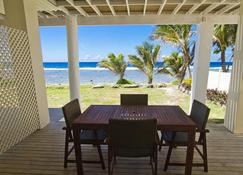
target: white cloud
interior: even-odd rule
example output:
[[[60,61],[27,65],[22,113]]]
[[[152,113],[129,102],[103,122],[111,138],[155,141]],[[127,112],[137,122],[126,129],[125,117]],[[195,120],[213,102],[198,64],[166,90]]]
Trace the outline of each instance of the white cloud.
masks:
[[[79,59],[79,61],[100,61],[102,58],[102,56],[98,54],[99,55],[93,55],[95,56],[88,54],[85,55],[85,56]]]

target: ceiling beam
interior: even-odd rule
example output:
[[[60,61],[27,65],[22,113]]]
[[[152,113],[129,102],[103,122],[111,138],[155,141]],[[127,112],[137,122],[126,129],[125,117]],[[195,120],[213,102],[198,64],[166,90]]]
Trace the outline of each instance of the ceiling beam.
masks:
[[[53,12],[55,11],[51,11],[47,10],[49,11],[45,11],[54,17],[59,17]]]
[[[240,8],[238,8],[229,13],[232,15],[237,15],[235,14],[239,15],[240,13]]]
[[[67,15],[69,15],[70,14],[68,10],[64,7],[58,7],[59,9],[60,10],[66,14]]]
[[[82,15],[88,17],[86,16],[90,16],[80,7],[78,7],[75,5],[73,0],[65,0],[74,8]]]
[[[227,5],[223,8],[216,12],[215,14],[220,15],[218,14],[223,14],[231,9],[235,8],[237,6],[241,4],[239,3],[235,3],[237,4],[233,4]]]
[[[110,0],[106,0],[106,2],[109,7],[111,11],[113,16],[116,16],[116,13],[113,7],[110,3]]]
[[[189,15],[191,14],[203,4],[207,1],[205,0],[201,0],[201,2],[197,4],[194,4],[189,10],[186,14]]]
[[[186,2],[186,0],[183,0],[182,3],[178,4],[174,10],[173,10],[172,14],[174,15],[178,14],[177,13],[180,9]]]
[[[207,14],[217,7],[225,2],[227,0],[222,0],[218,3],[212,4],[209,6],[203,11],[200,13],[203,15]]]
[[[94,5],[92,4],[90,0],[86,0],[86,1],[89,5],[96,13],[98,16],[103,16],[99,9]]]
[[[145,0],[144,3],[143,15],[147,14],[146,13],[147,4],[148,0]]]
[[[46,15],[41,12],[38,12],[38,16],[41,18],[46,18]]]
[[[113,6],[124,6],[125,4],[125,0],[110,0],[110,4]],[[107,4],[105,0],[91,0],[92,4],[96,6],[106,6]],[[76,6],[87,7],[90,5],[85,1],[81,0],[75,0],[74,3]],[[144,5],[144,0],[129,0],[129,4],[132,5]],[[148,0],[148,5],[161,5],[163,1],[164,0]],[[187,5],[194,5],[198,4],[203,0],[189,0],[184,4]],[[183,0],[171,0],[167,1],[167,4],[171,5],[175,5],[179,4],[183,2]],[[57,6],[65,6],[69,4],[64,0],[59,0],[57,1],[56,2]],[[206,0],[206,3],[209,4],[216,4],[220,2],[220,0]],[[239,2],[239,0],[226,0],[225,4],[234,4]],[[56,1],[54,0],[49,0],[52,1]]]
[[[129,2],[130,1],[126,0],[126,4],[128,16],[130,16],[130,11]]]
[[[53,8],[61,11],[67,15],[69,15],[70,14],[68,10],[64,7],[58,7],[56,0],[46,0],[47,3],[48,1],[49,6]]]
[[[162,12],[165,5],[167,1],[168,0],[163,0],[162,4],[161,4],[157,13],[157,15],[161,15]]]

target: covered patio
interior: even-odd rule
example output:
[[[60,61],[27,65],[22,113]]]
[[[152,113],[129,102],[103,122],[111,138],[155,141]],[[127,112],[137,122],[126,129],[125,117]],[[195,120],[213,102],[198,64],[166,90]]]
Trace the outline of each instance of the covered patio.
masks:
[[[171,24],[198,24],[198,35],[193,73],[191,102],[195,99],[205,104],[212,40],[214,24],[238,24],[237,41],[234,56],[227,107],[224,124],[209,124],[208,147],[209,174],[243,174],[243,151],[242,147],[243,139],[243,60],[243,5],[243,0],[147,0],[141,1],[131,0],[11,0],[0,0],[0,132],[0,174],[76,174],[75,164],[70,165],[67,169],[63,168],[64,133],[61,129],[64,123],[59,121],[62,116],[60,109],[49,114],[46,91],[39,32],[39,26],[67,26],[67,44],[69,67],[69,78],[70,100],[77,98],[81,101],[80,94],[79,60],[77,34],[78,26],[87,25],[137,25],[150,24],[154,25]],[[139,162],[125,158],[117,166],[115,174],[150,174],[151,172],[145,160]],[[184,168],[170,167],[167,173],[162,170],[167,149],[166,147],[159,154],[158,174],[183,174]],[[84,165],[84,174],[106,174],[107,172],[100,169],[99,165]],[[92,147],[84,146],[84,157],[91,158],[97,156]],[[171,159],[184,160],[185,149],[178,148]],[[192,174],[204,174],[201,168],[194,167]],[[107,147],[104,146],[105,161],[107,159]],[[199,160],[199,156],[195,153],[194,161]]]
[[[36,175],[41,174],[48,175],[53,174],[67,175],[76,173],[76,169],[75,164],[69,164],[68,168],[63,168],[64,133],[61,129],[64,123],[58,122],[61,117],[55,117],[55,113],[52,112],[51,119],[51,123],[43,129],[36,132],[29,136],[20,143],[7,151],[0,156],[0,174],[6,175],[13,174],[23,175],[30,174]],[[193,167],[193,174],[224,175],[239,175],[243,173],[243,152],[242,150],[243,134],[233,134],[227,131],[222,124],[209,124],[207,128],[211,131],[208,136],[208,147],[209,173],[204,173],[202,167]],[[118,159],[119,163],[115,169],[114,174],[124,175],[137,174],[145,175],[152,174],[147,159],[140,159],[139,161],[135,159],[124,159]],[[158,171],[160,175],[184,174],[184,167],[169,167],[168,171],[164,173],[163,168],[167,149],[165,146],[158,155]],[[98,174],[100,175],[107,174],[107,170],[102,170],[98,164],[96,165],[84,164],[84,173],[88,175]],[[83,146],[84,158],[93,159],[97,158],[96,149],[91,146]],[[185,149],[179,148],[173,153],[172,160],[183,161],[185,156]],[[107,148],[105,145],[102,149],[105,160],[107,163]],[[198,154],[195,154],[194,161],[199,163],[201,160]]]

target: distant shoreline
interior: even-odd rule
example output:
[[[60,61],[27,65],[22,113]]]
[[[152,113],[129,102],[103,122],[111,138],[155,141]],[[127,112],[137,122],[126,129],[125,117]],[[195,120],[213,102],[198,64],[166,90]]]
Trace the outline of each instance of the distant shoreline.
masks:
[[[66,70],[68,67],[68,62],[43,62],[44,69],[51,70],[51,69],[56,70],[54,69],[62,70],[60,69]],[[98,62],[79,62],[79,68],[82,69],[92,70],[93,69],[97,70],[98,69],[104,70],[106,69],[100,68],[99,67]],[[210,68],[220,68],[221,66],[221,62],[210,62]],[[157,62],[155,68],[159,67],[163,65],[163,62]],[[133,65],[129,64],[128,67],[128,69],[137,70]],[[226,62],[226,66],[232,66],[232,63],[234,62]]]

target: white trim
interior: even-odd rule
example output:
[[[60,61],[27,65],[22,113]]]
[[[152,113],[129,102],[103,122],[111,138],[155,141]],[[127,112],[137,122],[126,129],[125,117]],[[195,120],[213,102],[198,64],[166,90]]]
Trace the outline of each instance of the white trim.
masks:
[[[203,20],[207,20],[209,22],[217,24],[237,24],[239,16],[240,15],[208,15],[203,17],[200,15],[159,15],[161,16],[155,15],[147,16],[139,15],[141,16],[135,15],[137,16],[102,16],[104,17],[91,16],[88,18],[82,17],[78,17],[78,24],[81,25],[141,25],[146,24],[150,25],[169,24],[198,24],[202,22]],[[48,19],[39,19],[39,22],[40,26],[61,26],[65,25],[65,18],[50,18]]]

